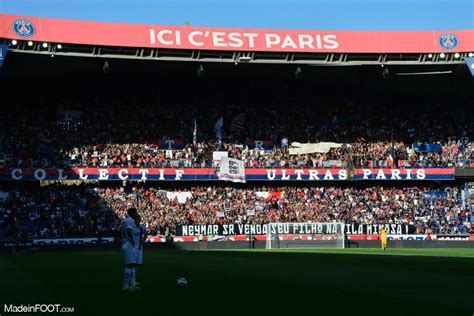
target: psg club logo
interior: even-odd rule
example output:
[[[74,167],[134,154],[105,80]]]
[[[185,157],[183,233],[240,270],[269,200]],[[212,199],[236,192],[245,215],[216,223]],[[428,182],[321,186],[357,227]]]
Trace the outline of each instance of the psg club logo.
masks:
[[[442,48],[448,50],[455,49],[458,45],[459,42],[457,37],[453,34],[447,33],[442,35],[441,35],[439,39],[439,43]]]
[[[26,38],[32,37],[35,33],[35,28],[32,23],[27,20],[16,20],[13,24],[13,29],[16,34],[21,37]]]

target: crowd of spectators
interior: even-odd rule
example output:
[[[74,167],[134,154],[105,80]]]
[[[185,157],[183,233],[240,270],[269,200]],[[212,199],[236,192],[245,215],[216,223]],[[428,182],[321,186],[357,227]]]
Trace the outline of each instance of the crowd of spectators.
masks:
[[[112,187],[80,186],[48,186],[40,190],[31,188],[17,188],[2,192],[0,207],[0,237],[37,238],[111,236],[129,207],[136,207],[151,234],[169,236],[174,234],[176,225],[193,224],[293,222],[338,222],[368,224],[382,224],[390,223],[415,225],[418,233],[447,234],[459,234],[472,232],[468,207],[461,198],[461,190],[454,186],[436,187],[405,187],[383,186],[355,187],[351,186],[297,187],[293,186],[275,187],[243,187],[215,186],[182,188],[178,190],[140,186]]]
[[[443,166],[468,167],[474,160],[473,126],[465,116],[454,113],[442,115],[437,111],[426,111],[425,107],[405,109],[393,107],[383,111],[373,111],[378,107],[350,104],[342,106],[312,105],[282,107],[243,105],[209,106],[202,111],[190,105],[164,105],[133,98],[129,100],[86,100],[75,106],[66,106],[79,111],[67,111],[63,105],[57,109],[45,108],[22,108],[3,114],[0,128],[4,131],[0,139],[0,164],[9,167],[125,166],[130,167],[208,167],[212,165],[212,151],[229,151],[229,156],[243,159],[247,167],[329,167],[328,160],[340,165],[363,166],[386,165],[389,155],[398,166]],[[347,144],[344,148],[335,148],[326,153],[318,153],[302,155],[290,155],[287,147],[281,145],[283,139],[288,139],[289,144],[296,141],[302,143],[334,142]],[[265,151],[248,148],[246,139],[271,140],[275,146]],[[161,150],[159,144],[171,139],[183,140],[183,150]],[[224,131],[222,141],[217,142],[214,131],[214,124],[221,115],[224,119]],[[413,144],[432,143],[441,145],[441,150],[426,152],[414,150]],[[194,119],[197,123],[197,142],[193,143]]]
[[[50,187],[40,189],[42,190],[22,188],[2,192],[2,200],[0,208],[0,231],[5,236],[12,236],[22,239],[26,238],[59,237],[79,237],[109,235],[115,230],[113,225],[116,217],[97,197],[92,189],[78,186],[73,188],[63,187],[64,188]]]

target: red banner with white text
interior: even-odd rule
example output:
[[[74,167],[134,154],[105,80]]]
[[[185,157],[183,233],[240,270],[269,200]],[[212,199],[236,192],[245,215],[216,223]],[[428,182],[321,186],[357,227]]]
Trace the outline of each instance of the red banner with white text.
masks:
[[[427,53],[450,52],[467,52],[474,51],[474,30],[414,31],[328,31],[306,30],[278,30],[258,29],[212,28],[184,26],[180,27],[174,26],[94,22],[19,16],[0,14],[0,38],[58,43],[127,47],[160,48],[198,50],[249,51],[274,52],[329,53]]]
[[[55,168],[0,168],[0,181],[62,181],[71,180],[88,181],[92,180],[97,181],[221,181],[214,168],[67,168],[63,169]],[[347,169],[339,168],[312,168],[293,169],[245,168],[245,181],[333,181],[356,180],[453,180],[455,176],[454,168],[405,168],[391,169],[387,168],[373,169],[355,169],[352,179]]]

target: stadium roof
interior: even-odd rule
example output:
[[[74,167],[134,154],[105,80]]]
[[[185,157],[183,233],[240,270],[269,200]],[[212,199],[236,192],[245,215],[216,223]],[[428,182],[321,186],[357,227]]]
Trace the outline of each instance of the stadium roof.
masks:
[[[72,20],[176,26],[190,25],[202,27],[213,27],[263,29],[306,30],[327,30],[390,31],[465,30],[474,29],[474,4],[472,0],[409,0],[387,1],[361,0],[243,0],[236,1],[198,0],[73,0],[64,1],[51,0],[16,0],[12,1],[0,1],[0,13],[16,15]]]
[[[89,22],[4,15],[0,15],[0,36],[5,44],[10,44],[10,50],[19,52],[43,54],[65,54],[77,56],[166,60],[236,62],[285,63],[347,65],[360,64],[385,64],[460,63],[474,51],[474,30],[460,31],[388,32],[301,31],[246,29],[204,28],[187,26],[178,27],[109,23]]]
[[[474,13],[472,1],[460,0],[448,1],[430,1],[429,5],[423,0],[396,3],[386,2],[374,5],[373,1],[361,1],[339,0],[317,3],[305,0],[269,2],[265,0],[249,3],[244,2],[188,1],[157,1],[139,0],[132,3],[115,0],[105,6],[96,0],[80,1],[74,0],[59,4],[50,0],[45,0],[40,3],[28,0],[0,3],[0,44],[9,44],[9,51],[26,53],[130,59],[216,62],[247,63],[267,63],[333,65],[389,64],[418,65],[462,64],[465,57],[472,57],[474,53]]]

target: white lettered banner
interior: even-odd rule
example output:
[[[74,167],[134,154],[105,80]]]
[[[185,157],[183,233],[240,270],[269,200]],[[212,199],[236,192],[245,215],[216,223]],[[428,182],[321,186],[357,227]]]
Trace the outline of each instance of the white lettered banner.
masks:
[[[234,158],[222,157],[220,165],[219,180],[235,182],[246,183],[245,172],[243,161]]]

